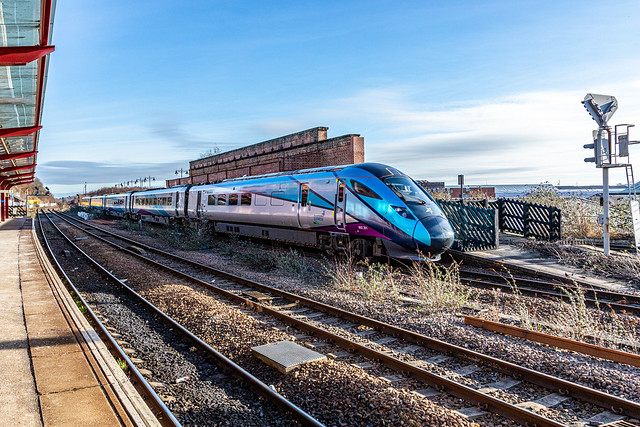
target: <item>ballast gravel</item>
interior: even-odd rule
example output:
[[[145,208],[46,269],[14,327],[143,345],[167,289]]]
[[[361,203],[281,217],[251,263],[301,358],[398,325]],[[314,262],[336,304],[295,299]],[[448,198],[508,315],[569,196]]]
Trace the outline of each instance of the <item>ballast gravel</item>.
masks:
[[[459,316],[445,313],[427,313],[414,306],[401,304],[391,298],[385,301],[366,299],[356,293],[319,286],[310,285],[308,281],[287,276],[278,276],[272,273],[261,273],[253,271],[236,262],[230,257],[221,256],[207,251],[173,251],[178,254],[205,264],[254,280],[383,321],[387,322],[515,363],[610,393],[637,402],[640,397],[640,369],[549,347],[506,336],[496,334],[464,325]],[[156,239],[124,232],[120,230],[114,229],[118,233],[144,241],[148,244],[167,250],[171,250]],[[585,405],[585,414],[599,410]],[[367,375],[360,370],[349,375]],[[559,413],[565,409],[561,407],[550,411]],[[284,385],[272,384],[286,390]],[[339,415],[338,409],[331,415]],[[508,401],[508,392],[504,392],[505,397]]]

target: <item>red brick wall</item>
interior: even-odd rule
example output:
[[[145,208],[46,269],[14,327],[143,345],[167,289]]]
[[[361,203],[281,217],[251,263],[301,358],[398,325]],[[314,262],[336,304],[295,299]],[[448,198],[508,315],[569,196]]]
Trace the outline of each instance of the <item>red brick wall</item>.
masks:
[[[225,179],[238,177],[327,166],[360,163],[364,162],[364,138],[357,135],[348,135],[327,139],[327,127],[318,127],[289,135],[190,162],[190,183],[197,184],[208,182],[212,183],[221,181]],[[167,180],[167,186],[179,185],[180,180]]]

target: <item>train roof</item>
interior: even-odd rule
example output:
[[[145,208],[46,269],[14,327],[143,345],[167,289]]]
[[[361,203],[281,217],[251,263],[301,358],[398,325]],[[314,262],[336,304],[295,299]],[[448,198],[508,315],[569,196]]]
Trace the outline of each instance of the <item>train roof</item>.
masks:
[[[246,176],[238,178],[232,178],[224,180],[220,183],[227,183],[257,179],[274,177],[292,175],[339,171],[349,167],[353,167],[363,169],[371,173],[377,177],[382,177],[396,175],[406,176],[406,175],[394,168],[380,163],[361,163],[357,164],[350,164],[334,166],[329,166],[291,171],[273,173],[260,175]]]

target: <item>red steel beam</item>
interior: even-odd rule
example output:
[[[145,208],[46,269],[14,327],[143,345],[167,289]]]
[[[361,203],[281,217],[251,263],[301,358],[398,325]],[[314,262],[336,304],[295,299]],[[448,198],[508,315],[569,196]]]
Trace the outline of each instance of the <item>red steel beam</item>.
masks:
[[[41,58],[49,54],[55,50],[54,46],[41,45],[43,46],[22,46],[0,47],[0,66],[17,66],[24,65]]]
[[[42,128],[42,126],[33,126],[31,127],[7,128],[0,128],[0,137],[7,137],[26,136],[30,135]]]
[[[6,160],[10,160],[22,158],[27,158],[35,155],[38,151],[34,150],[35,151],[25,152],[12,153],[1,155],[0,156],[0,161]]]
[[[33,168],[37,165],[35,164],[30,164],[32,165],[19,166],[15,167],[3,168],[0,167],[0,173],[12,172],[21,170],[25,170],[31,168]]]

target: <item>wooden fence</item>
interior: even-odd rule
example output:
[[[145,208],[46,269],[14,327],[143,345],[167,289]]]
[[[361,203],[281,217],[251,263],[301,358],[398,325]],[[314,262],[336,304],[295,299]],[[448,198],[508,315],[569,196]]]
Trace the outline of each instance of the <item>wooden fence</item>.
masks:
[[[464,251],[472,251],[498,248],[498,239],[499,235],[498,222],[498,211],[492,207],[483,207],[475,203],[471,204],[466,203],[462,204],[458,202],[438,200],[438,203],[451,223],[455,233],[455,239],[453,249]]]

